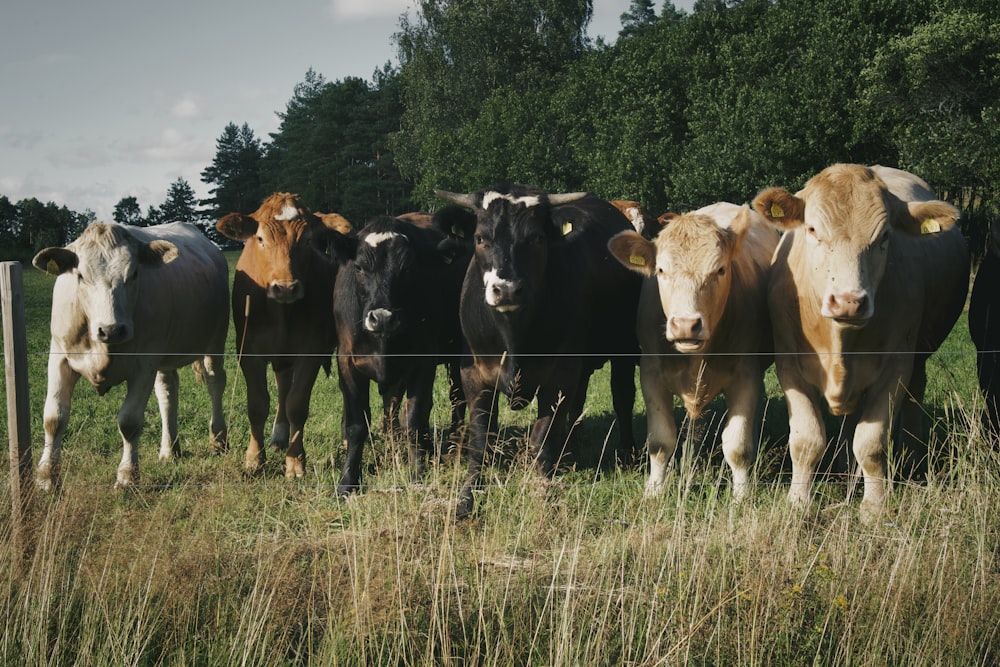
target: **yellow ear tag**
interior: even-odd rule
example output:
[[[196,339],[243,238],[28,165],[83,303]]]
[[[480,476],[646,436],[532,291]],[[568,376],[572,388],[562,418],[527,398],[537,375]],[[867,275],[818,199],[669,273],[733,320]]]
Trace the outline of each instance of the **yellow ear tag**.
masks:
[[[642,256],[636,255],[631,255],[629,258],[629,263],[633,265],[640,266],[646,266],[646,261]]]
[[[920,228],[921,234],[930,234],[939,233],[941,230],[941,226],[939,222],[935,219],[929,219],[922,222]]]
[[[61,272],[59,266],[55,260],[51,259],[46,263],[46,274],[57,275]]]
[[[568,235],[569,233],[573,231],[573,222],[568,221],[563,224],[562,228],[562,232],[564,236]]]
[[[781,218],[785,216],[785,213],[782,207],[776,203],[772,203],[770,210],[770,216],[773,218]]]

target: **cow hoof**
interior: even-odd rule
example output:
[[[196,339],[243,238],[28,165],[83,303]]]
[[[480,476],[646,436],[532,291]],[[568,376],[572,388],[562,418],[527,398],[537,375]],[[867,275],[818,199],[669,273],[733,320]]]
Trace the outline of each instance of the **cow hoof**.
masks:
[[[456,506],[455,515],[456,521],[461,521],[467,519],[471,516],[474,509],[475,502],[472,493],[462,493],[459,497]]]
[[[133,488],[137,479],[138,475],[129,470],[119,470],[118,472],[116,481],[114,485],[114,489],[117,490]]]
[[[644,498],[649,499],[655,499],[662,496],[665,484],[661,482],[656,482],[648,481],[644,488]]]
[[[299,478],[304,477],[306,473],[304,460],[302,458],[294,457],[286,457],[285,462],[285,478]]]
[[[211,453],[216,455],[227,453],[229,448],[228,437],[228,432],[222,432],[218,434],[211,434],[210,439],[209,448]]]
[[[245,460],[244,469],[245,473],[250,476],[258,476],[262,474],[264,470],[264,461],[260,460],[252,460],[249,459]]]
[[[50,493],[54,491],[55,485],[50,477],[46,476],[47,477],[36,477],[35,484],[36,482],[36,488],[45,493]]]

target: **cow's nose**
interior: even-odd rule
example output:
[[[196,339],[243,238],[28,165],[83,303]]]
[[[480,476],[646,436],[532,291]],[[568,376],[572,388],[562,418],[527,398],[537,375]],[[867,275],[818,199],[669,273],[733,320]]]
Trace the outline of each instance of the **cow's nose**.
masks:
[[[375,334],[390,334],[397,328],[398,322],[392,311],[384,308],[377,308],[369,311],[365,318],[364,325],[366,330]]]
[[[703,331],[703,321],[700,316],[695,315],[691,316],[676,316],[670,317],[668,324],[668,332],[671,340],[699,339]]]
[[[129,329],[126,325],[119,323],[100,325],[97,329],[97,338],[101,343],[110,344],[125,342],[129,337]]]
[[[823,314],[834,319],[859,319],[865,317],[868,301],[868,294],[862,290],[842,293],[831,293],[827,297]]]
[[[304,290],[302,285],[298,280],[273,281],[269,284],[267,292],[268,298],[281,303],[292,303],[302,298]]]

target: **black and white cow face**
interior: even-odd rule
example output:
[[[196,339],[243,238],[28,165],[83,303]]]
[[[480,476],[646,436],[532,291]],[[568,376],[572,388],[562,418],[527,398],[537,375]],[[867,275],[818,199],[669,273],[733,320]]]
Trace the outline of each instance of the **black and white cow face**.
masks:
[[[474,237],[474,260],[482,275],[485,302],[495,313],[514,314],[530,308],[544,281],[550,245],[562,239],[562,231],[557,229],[552,217],[552,206],[583,198],[584,193],[550,196],[540,191],[522,186],[499,186],[470,195],[460,195],[439,191],[438,196],[474,211],[477,221]]]

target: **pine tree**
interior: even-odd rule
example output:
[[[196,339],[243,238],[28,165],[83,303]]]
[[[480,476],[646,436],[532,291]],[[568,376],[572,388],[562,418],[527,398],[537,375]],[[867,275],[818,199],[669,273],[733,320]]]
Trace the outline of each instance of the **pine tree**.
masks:
[[[258,207],[264,196],[261,179],[261,168],[263,149],[260,141],[246,122],[241,127],[229,122],[217,142],[217,152],[212,164],[200,173],[203,183],[216,186],[209,190],[213,197],[199,202],[207,208],[206,215],[213,219],[218,219],[231,212],[251,213]]]
[[[197,210],[197,202],[194,190],[187,181],[182,178],[178,178],[168,187],[167,198],[159,210],[159,222],[197,222],[201,217]]]

